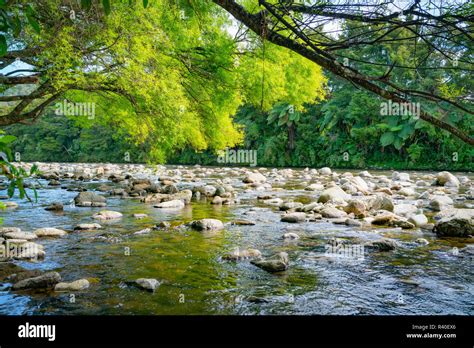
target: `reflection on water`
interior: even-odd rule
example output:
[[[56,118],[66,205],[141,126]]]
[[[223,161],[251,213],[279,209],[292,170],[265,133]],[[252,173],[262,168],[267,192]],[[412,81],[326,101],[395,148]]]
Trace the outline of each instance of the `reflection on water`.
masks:
[[[268,207],[249,215],[249,208],[260,205],[250,193],[242,192],[240,204],[232,206],[215,206],[205,202],[193,202],[192,206],[178,212],[160,210],[132,199],[108,198],[108,209],[122,212],[124,217],[117,221],[101,223],[104,229],[91,232],[72,232],[74,225],[93,222],[91,217],[100,208],[83,208],[66,205],[64,213],[51,213],[43,208],[53,202],[69,202],[77,193],[47,186],[39,190],[39,202],[34,205],[19,201],[20,208],[0,213],[4,220],[4,226],[16,226],[27,232],[42,227],[58,227],[71,233],[61,239],[43,239],[38,241],[45,246],[46,258],[39,263],[17,262],[20,266],[30,269],[57,270],[66,282],[86,277],[92,285],[89,289],[75,294],[47,292],[10,292],[0,287],[0,314],[296,314],[474,314],[474,279],[472,260],[454,256],[450,252],[453,246],[463,247],[466,241],[437,239],[431,232],[407,232],[396,229],[386,229],[359,231],[347,226],[321,222],[308,222],[292,225],[280,223],[280,214]],[[354,263],[334,260],[325,256],[324,247],[330,237],[373,239],[380,235],[397,239],[403,246],[394,252],[368,253],[364,260]],[[223,261],[221,255],[236,248],[257,248],[266,256],[285,250],[290,256],[290,269],[282,274],[269,274],[245,261],[236,263]],[[132,235],[136,231],[156,225],[159,221],[170,221],[173,227],[188,221],[202,218],[215,218],[227,222],[237,218],[257,221],[255,226],[238,226],[227,224],[225,231],[211,235],[175,228],[153,231],[148,235]],[[271,192],[283,198],[290,198],[307,203],[313,196],[293,181],[287,191]],[[138,278],[157,278],[163,283],[155,293],[144,292],[128,284]],[[302,237],[299,241],[285,242],[281,237],[286,232],[296,232]],[[418,246],[413,241],[421,236],[431,242],[426,246]],[[133,213],[145,213],[150,216],[140,221],[132,217]],[[83,184],[90,188],[97,187],[97,182]]]

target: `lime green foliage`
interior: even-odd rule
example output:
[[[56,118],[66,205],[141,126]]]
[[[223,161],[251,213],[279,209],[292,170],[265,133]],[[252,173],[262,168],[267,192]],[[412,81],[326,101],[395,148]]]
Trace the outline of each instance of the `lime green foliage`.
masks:
[[[111,127],[139,147],[147,147],[149,161],[164,161],[167,155],[181,148],[190,147],[198,151],[207,149],[214,151],[240,144],[243,139],[243,132],[233,121],[233,117],[243,102],[259,105],[263,99],[263,108],[267,110],[276,102],[286,102],[294,105],[296,109],[301,109],[303,104],[323,98],[325,79],[319,67],[290,51],[273,45],[267,45],[265,57],[260,57],[260,48],[257,37],[245,48],[239,47],[227,29],[232,23],[224,11],[210,1],[195,2],[158,0],[146,4],[146,9],[132,2],[116,2],[93,6],[90,1],[74,8],[75,16],[70,18],[68,7],[59,6],[59,0],[50,0],[35,4],[35,12],[49,16],[36,15],[42,28],[39,33],[30,26],[23,30],[21,40],[26,47],[38,48],[35,65],[42,73],[42,81],[48,81],[52,89],[61,93],[59,100],[65,99],[77,103],[95,103],[95,117],[75,118],[79,125],[85,128],[100,124]],[[262,85],[265,94],[262,100]]]
[[[11,143],[16,140],[16,137],[11,135],[5,135],[2,130],[0,133],[0,175],[6,177],[9,183],[8,186],[7,193],[10,198],[14,196],[16,189],[18,189],[20,199],[27,199],[28,201],[32,201],[24,187],[24,179],[38,173],[38,169],[34,164],[31,168],[29,172],[20,167],[15,166],[13,163],[13,158],[11,148]],[[33,187],[33,191],[36,201],[37,197],[37,192]],[[5,205],[0,205],[1,209]]]

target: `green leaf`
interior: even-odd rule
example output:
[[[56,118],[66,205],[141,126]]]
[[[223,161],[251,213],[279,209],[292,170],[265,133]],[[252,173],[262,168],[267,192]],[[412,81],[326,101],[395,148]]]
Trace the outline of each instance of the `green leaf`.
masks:
[[[13,197],[15,189],[16,184],[16,180],[12,180],[9,185],[7,192],[7,193],[10,198]]]
[[[111,7],[110,0],[102,0],[102,5],[103,3],[104,10],[107,15],[109,15],[111,11]]]
[[[29,23],[37,33],[40,33],[41,30],[40,26],[35,17],[35,11],[29,4],[26,10],[26,16],[28,20]]]
[[[391,127],[390,130],[392,132],[396,132],[400,131],[403,127],[403,125],[399,125],[395,127]]]
[[[0,139],[0,143],[7,144],[8,144],[16,140],[17,138],[15,136],[11,135],[4,135],[6,136],[1,136]]]
[[[92,4],[92,1],[90,0],[81,0],[81,7],[85,9],[90,9]]]
[[[18,37],[21,32],[21,30],[22,26],[21,21],[18,15],[16,15],[13,22],[13,33],[14,37]]]
[[[402,139],[397,137],[394,142],[393,144],[396,149],[399,150],[400,150],[403,144],[403,143]]]
[[[5,36],[0,34],[0,56],[2,56],[6,54],[7,52],[7,42]]]
[[[386,146],[390,145],[394,142],[395,138],[395,137],[394,133],[390,132],[387,132],[383,134],[380,139],[381,145],[385,147]]]
[[[415,127],[413,128],[418,129],[423,128],[425,125],[423,120],[417,120],[415,124]]]
[[[405,140],[414,133],[414,125],[409,123],[407,124],[405,124],[402,129],[398,135],[398,136],[404,140]]]
[[[288,121],[288,117],[286,114],[286,116],[279,119],[278,126],[281,126],[287,123]]]
[[[147,0],[143,0],[143,7],[146,8],[147,8],[148,4],[149,1]]]
[[[20,199],[23,199],[25,197],[26,193],[25,189],[24,188],[22,179],[18,179],[17,182],[17,186],[19,190],[19,195]]]

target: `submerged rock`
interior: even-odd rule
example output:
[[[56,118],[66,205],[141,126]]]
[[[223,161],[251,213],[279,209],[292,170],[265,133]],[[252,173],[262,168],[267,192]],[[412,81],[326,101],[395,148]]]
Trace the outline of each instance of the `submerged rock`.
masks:
[[[298,234],[290,232],[283,234],[283,238],[286,240],[297,240],[301,237]]]
[[[100,212],[93,215],[94,220],[95,219],[102,220],[109,220],[122,218],[123,215],[119,212],[113,211],[100,211]]]
[[[199,231],[218,231],[224,229],[224,225],[223,224],[220,220],[214,219],[202,219],[200,220],[196,220],[191,222],[190,224],[191,228],[192,228]]]
[[[181,200],[172,200],[170,201],[162,202],[153,206],[156,208],[167,209],[181,209],[185,207],[185,205],[183,201]]]
[[[288,269],[289,265],[289,260],[287,252],[281,252],[273,257],[268,259],[258,260],[252,260],[251,263],[256,266],[266,271],[271,273],[284,271]]]
[[[248,220],[243,219],[240,219],[232,221],[232,225],[255,225],[255,222]]]
[[[34,233],[39,237],[58,237],[66,235],[68,233],[63,230],[55,228],[41,228],[34,231]]]
[[[135,283],[141,288],[150,291],[155,291],[157,287],[161,286],[160,285],[160,283],[157,279],[141,278],[140,278],[135,281]]]
[[[390,251],[395,249],[398,247],[398,243],[394,240],[386,238],[384,238],[379,240],[368,242],[364,244],[364,247],[370,249],[368,250],[385,251]]]
[[[12,286],[12,290],[32,289],[45,288],[53,288],[56,284],[60,282],[61,278],[58,272],[49,272],[39,276],[22,280],[19,281]]]
[[[50,211],[63,211],[64,209],[64,208],[63,204],[59,203],[52,203],[52,204],[45,208],[45,210]]]
[[[80,224],[75,227],[74,230],[95,230],[100,229],[103,227],[99,224],[95,223],[86,223],[84,224]]]
[[[80,192],[74,199],[75,204],[76,206],[87,207],[104,207],[107,205],[106,200],[106,198],[93,192],[87,191],[83,192]]]
[[[241,250],[237,248],[236,250],[235,250],[231,253],[226,254],[222,257],[224,260],[235,261],[246,259],[252,259],[259,258],[261,257],[261,253],[259,250],[250,248],[248,249]]]

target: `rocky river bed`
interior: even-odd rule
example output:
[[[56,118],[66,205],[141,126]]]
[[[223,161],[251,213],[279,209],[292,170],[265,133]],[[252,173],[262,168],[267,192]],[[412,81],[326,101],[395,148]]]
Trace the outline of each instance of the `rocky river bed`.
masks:
[[[41,172],[38,178],[26,180],[27,191],[33,196],[31,188],[36,187],[39,199],[34,204],[17,198],[6,199],[7,181],[0,182],[0,195],[7,208],[0,212],[3,222],[0,228],[0,315],[36,314],[304,314],[343,315],[474,314],[474,183],[472,173],[453,173],[358,171],[319,169],[293,169],[95,164],[37,163]],[[33,163],[21,163],[24,168],[29,169]]]

